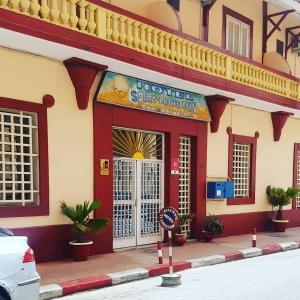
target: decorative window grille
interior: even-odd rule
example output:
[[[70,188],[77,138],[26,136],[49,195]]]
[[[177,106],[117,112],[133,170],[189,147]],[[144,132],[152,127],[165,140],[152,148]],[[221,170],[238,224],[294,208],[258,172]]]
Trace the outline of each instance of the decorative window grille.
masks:
[[[133,237],[135,234],[135,212],[134,208],[135,186],[135,166],[133,161],[119,160],[114,160],[113,177],[114,175],[113,197],[114,201],[113,212],[113,222],[114,238],[124,238]]]
[[[251,159],[251,144],[239,143],[235,142],[233,149],[233,171],[232,178],[235,184],[235,197],[240,198],[248,198],[250,194],[250,189]]]
[[[37,114],[28,112],[8,110],[0,110],[0,206],[16,205],[18,206],[39,205],[39,172],[38,149],[38,137]]]
[[[190,194],[191,176],[191,138],[186,136],[180,136],[179,161],[179,215],[181,216],[186,214],[190,214],[191,210],[191,198]],[[183,228],[183,233],[190,234],[190,222],[187,222]]]
[[[297,152],[296,156],[297,162],[297,185],[299,188],[300,184],[300,149],[298,149]],[[300,192],[296,197],[296,208],[300,208]]]
[[[226,34],[226,49],[231,51],[237,54],[247,57],[249,57],[250,39],[250,26],[228,15],[226,17],[227,26],[226,24],[227,31]]]

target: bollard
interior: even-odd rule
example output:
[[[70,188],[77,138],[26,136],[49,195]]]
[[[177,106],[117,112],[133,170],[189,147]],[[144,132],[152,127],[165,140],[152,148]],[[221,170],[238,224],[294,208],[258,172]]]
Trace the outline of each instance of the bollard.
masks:
[[[168,240],[169,256],[169,274],[172,275],[173,275],[173,266],[172,251],[172,231],[168,231]]]
[[[163,264],[163,259],[162,246],[160,241],[157,242],[158,258],[158,262],[159,264]]]
[[[256,228],[252,228],[252,247],[256,247]]]

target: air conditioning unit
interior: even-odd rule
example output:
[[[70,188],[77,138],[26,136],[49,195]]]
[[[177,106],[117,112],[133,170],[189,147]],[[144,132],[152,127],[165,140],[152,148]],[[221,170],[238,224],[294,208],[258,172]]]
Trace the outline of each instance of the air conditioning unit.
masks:
[[[292,45],[292,51],[295,52],[299,52],[300,50],[300,43],[298,39],[294,39],[296,40],[293,40]]]

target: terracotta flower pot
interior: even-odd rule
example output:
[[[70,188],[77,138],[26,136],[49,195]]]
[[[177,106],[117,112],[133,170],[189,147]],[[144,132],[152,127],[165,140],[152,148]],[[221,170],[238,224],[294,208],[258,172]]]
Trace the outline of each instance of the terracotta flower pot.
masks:
[[[75,241],[72,241],[68,243],[72,246],[73,253],[73,257],[75,261],[85,261],[87,260],[90,253],[90,248],[93,243],[93,241],[89,241],[84,243],[79,243]]]
[[[183,246],[185,244],[186,240],[186,235],[184,234],[175,234],[174,237],[174,243],[178,246]]]
[[[210,232],[204,231],[202,231],[202,237],[205,242],[211,242],[214,237],[214,234]]]
[[[274,232],[285,232],[286,230],[287,225],[289,221],[290,220],[280,220],[272,219],[273,223],[273,228]]]

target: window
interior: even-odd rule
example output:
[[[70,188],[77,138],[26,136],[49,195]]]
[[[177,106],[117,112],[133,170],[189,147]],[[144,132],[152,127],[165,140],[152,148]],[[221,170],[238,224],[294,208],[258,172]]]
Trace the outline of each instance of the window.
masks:
[[[281,55],[283,56],[284,48],[284,43],[280,40],[277,39],[276,42],[276,52]]]
[[[180,0],[167,0],[167,3],[172,6],[172,7],[178,11],[180,10]]]
[[[0,207],[4,205],[19,205],[23,206],[30,205],[39,205],[38,163],[38,152],[37,137],[38,133],[37,118],[37,114],[11,110],[0,110],[0,195]]]
[[[294,163],[293,186],[295,187],[300,187],[300,145],[299,143],[295,143],[294,148]],[[300,194],[299,194],[295,197],[294,197],[292,205],[294,209],[300,209]]]
[[[179,215],[182,216],[191,213],[191,190],[190,192],[191,186],[191,137],[187,136],[180,136],[179,141],[179,166],[180,170],[179,175]],[[191,225],[188,221],[183,227],[182,233],[186,233],[190,237]]]
[[[49,213],[48,182],[48,159],[47,136],[47,107],[43,104],[38,104],[14,100],[10,99],[0,98],[0,217],[13,217],[35,215],[46,215]]]
[[[253,22],[241,15],[223,6],[223,47],[232,52],[236,54],[244,56],[250,58],[252,57],[252,51],[253,29]]]
[[[234,181],[235,185],[234,193],[236,198],[248,198],[250,194],[250,188],[251,164],[250,166],[251,158],[251,144],[245,143],[233,142],[233,163],[232,180]]]
[[[235,182],[235,187],[234,191],[235,195],[235,198],[227,200],[227,204],[231,205],[240,204],[255,204],[255,181],[256,159],[256,147],[257,143],[258,133],[255,134],[255,137],[251,137],[232,134],[231,129],[228,129],[229,139],[229,147],[228,170],[228,177]]]

